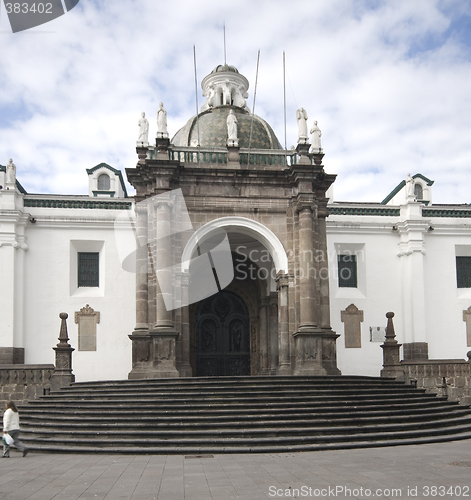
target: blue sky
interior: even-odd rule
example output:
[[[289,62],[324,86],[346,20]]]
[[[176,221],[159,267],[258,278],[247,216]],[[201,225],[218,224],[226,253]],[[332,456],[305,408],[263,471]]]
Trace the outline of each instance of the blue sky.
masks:
[[[471,203],[471,7],[468,0],[362,0],[241,0],[235,3],[210,0],[175,0],[171,2],[150,0],[82,0],[72,11],[49,23],[21,33],[12,34],[3,7],[0,19],[0,165],[13,157],[19,180],[29,193],[88,194],[88,180],[85,170],[103,161],[123,171],[137,162],[135,150],[140,112],[145,111],[150,123],[150,136],[155,135],[158,104],[163,101],[168,113],[169,135],[173,135],[195,112],[193,44],[197,52],[198,84],[224,58],[222,25],[226,22],[227,62],[236,66],[250,82],[248,105],[252,107],[258,49],[261,53],[255,112],[271,124],[283,145],[284,141],[282,51],[286,51],[288,112],[287,135],[288,148],[296,143],[296,109],[303,106],[309,115],[309,126],[316,119],[322,131],[325,170],[338,175],[333,194],[337,201],[380,201],[409,173],[421,173],[434,181],[433,198],[434,203]],[[199,85],[199,105],[204,104]]]

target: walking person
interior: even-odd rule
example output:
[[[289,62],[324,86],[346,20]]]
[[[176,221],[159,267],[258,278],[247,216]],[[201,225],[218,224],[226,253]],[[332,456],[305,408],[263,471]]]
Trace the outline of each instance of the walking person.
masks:
[[[3,416],[3,434],[9,434],[13,440],[13,444],[19,451],[23,453],[24,458],[28,453],[28,451],[24,445],[19,439],[19,426],[19,413],[17,407],[13,401],[7,401],[6,404],[6,410]],[[3,443],[3,458],[10,458],[10,446],[5,443],[5,440]]]

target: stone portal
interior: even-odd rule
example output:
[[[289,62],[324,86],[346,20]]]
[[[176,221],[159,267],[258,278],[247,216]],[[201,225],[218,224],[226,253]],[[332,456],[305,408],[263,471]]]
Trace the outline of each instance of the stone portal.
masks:
[[[138,240],[137,265],[136,327],[130,338],[133,344],[133,366],[129,378],[172,377],[202,375],[338,375],[336,356],[336,334],[330,327],[329,280],[326,235],[327,191],[336,177],[325,172],[322,164],[323,154],[319,147],[311,153],[307,138],[291,151],[283,150],[268,122],[250,112],[246,104],[248,81],[232,66],[218,66],[202,83],[207,100],[201,111],[170,139],[158,136],[154,145],[137,147],[138,161],[136,167],[126,169],[129,181],[136,189],[136,219],[134,226]],[[227,119],[230,114],[237,120],[237,140],[228,145]],[[224,317],[222,304],[230,304]],[[197,280],[191,266],[198,269]]]

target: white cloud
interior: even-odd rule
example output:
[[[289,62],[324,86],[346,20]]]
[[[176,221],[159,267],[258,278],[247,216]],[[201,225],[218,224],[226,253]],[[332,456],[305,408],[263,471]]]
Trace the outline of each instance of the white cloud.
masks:
[[[30,32],[0,35],[0,163],[5,164],[10,156],[16,161],[18,178],[28,192],[87,193],[88,182],[85,170],[103,161],[123,170],[136,164],[135,144],[139,114],[145,110],[155,134],[155,114],[160,100],[166,104],[171,136],[195,113],[193,44],[197,50],[199,89],[202,78],[224,60],[222,24],[226,23],[228,63],[233,64],[251,81],[250,94],[253,98],[257,50],[261,50],[256,112],[270,123],[284,144],[282,51],[287,51],[288,148],[296,142],[295,109],[302,106],[308,111],[310,124],[315,118],[322,129],[326,171],[339,174],[335,186],[336,199],[355,201],[380,201],[409,173],[420,173],[434,180],[434,202],[471,203],[467,187],[471,179],[471,131],[469,85],[471,75],[470,48],[454,28],[460,17],[471,15],[467,0],[312,1],[242,0],[236,4],[202,0],[177,0],[169,2],[115,0],[111,2],[83,0],[69,13]],[[4,15],[0,27],[6,30]]]

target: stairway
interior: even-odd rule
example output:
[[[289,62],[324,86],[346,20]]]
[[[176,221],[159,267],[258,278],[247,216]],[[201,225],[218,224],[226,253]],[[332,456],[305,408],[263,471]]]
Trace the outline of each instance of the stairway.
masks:
[[[50,452],[84,452],[170,454],[196,454],[303,451],[426,443],[471,438],[471,409],[390,379],[355,376],[323,377],[232,377],[139,380],[76,383],[59,391],[20,406],[22,439],[31,450]]]

